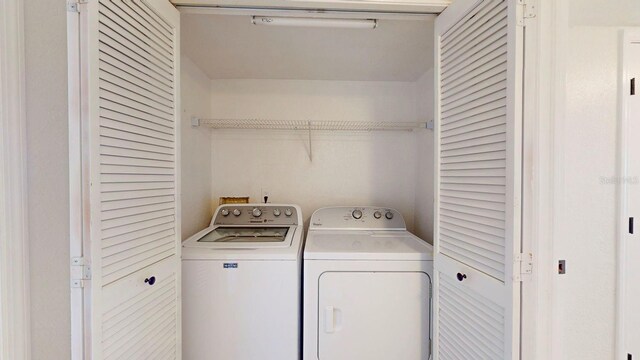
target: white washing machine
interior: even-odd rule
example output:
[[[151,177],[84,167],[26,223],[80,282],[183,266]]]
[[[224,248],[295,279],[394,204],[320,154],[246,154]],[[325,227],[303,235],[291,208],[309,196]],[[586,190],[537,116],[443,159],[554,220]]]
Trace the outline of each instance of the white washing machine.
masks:
[[[303,297],[303,360],[427,360],[431,354],[431,281],[433,270],[433,249],[431,245],[408,232],[402,215],[394,209],[370,207],[333,207],[318,209],[312,216],[307,236],[304,254]]]
[[[295,205],[249,204],[235,204],[218,207],[209,227],[191,237],[183,243],[182,256],[182,330],[183,356],[184,360],[298,360],[300,354],[301,260],[304,233],[301,209]]]

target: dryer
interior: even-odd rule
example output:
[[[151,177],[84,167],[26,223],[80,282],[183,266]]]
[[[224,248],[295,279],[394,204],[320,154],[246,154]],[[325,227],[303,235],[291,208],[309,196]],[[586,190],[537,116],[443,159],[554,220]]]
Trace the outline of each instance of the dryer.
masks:
[[[429,358],[431,345],[431,282],[433,271],[433,249],[431,245],[407,231],[405,222],[401,214],[394,209],[374,207],[333,207],[318,209],[312,216],[304,250],[303,301],[303,360],[352,360],[356,359],[379,360],[399,359],[408,360],[424,360]]]
[[[301,259],[304,233],[301,209],[296,205],[254,204],[232,204],[219,207],[212,219],[210,226],[191,237],[183,243],[182,253],[183,355],[184,360],[203,360],[207,359],[228,360],[298,360],[300,355]]]

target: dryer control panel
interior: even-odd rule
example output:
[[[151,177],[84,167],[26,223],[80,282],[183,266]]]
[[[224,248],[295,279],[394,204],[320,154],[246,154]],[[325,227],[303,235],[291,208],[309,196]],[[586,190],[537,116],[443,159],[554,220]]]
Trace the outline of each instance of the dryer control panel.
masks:
[[[297,225],[302,224],[300,211],[298,205],[262,204],[226,204],[221,206],[217,209],[210,225]]]
[[[323,229],[332,230],[338,229],[353,230],[406,230],[406,225],[402,215],[396,209],[382,207],[360,206],[355,206],[351,207],[332,207],[322,208],[315,211],[311,218],[310,230],[316,229],[317,230]]]

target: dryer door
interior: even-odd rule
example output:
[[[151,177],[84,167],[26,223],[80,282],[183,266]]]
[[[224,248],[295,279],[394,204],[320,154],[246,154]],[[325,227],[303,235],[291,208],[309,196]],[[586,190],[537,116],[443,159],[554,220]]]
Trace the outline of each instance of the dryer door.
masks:
[[[365,359],[371,360],[384,359],[422,360],[429,358],[430,346],[430,279],[427,274],[420,272],[327,272],[320,277],[319,284],[318,359],[323,360],[342,360]]]

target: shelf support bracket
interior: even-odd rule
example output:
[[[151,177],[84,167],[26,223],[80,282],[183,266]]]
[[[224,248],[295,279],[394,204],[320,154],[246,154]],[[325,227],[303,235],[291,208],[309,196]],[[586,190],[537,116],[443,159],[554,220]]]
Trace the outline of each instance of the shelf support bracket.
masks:
[[[310,120],[307,124],[308,128],[308,134],[309,152],[309,159],[311,163],[312,161],[312,141],[311,134],[312,128],[311,130],[312,125]]]

